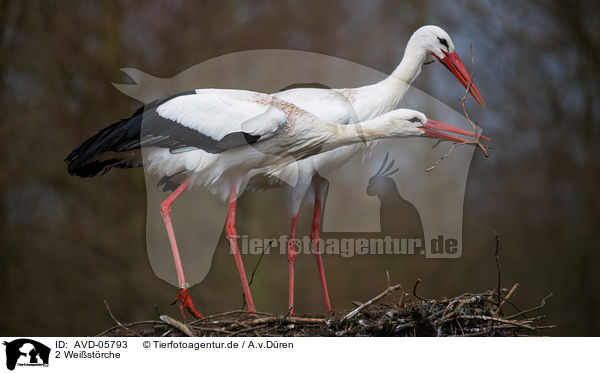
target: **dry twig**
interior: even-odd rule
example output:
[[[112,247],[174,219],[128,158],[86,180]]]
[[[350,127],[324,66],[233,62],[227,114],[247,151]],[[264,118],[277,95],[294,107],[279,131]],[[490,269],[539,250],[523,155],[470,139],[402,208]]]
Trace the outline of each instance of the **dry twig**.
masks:
[[[418,285],[423,281],[419,278],[418,278],[415,283],[413,287],[413,296],[414,296],[419,299],[425,301],[429,301],[429,299],[424,298],[418,295],[417,293],[417,289]]]
[[[495,258],[498,276],[497,285],[497,312],[500,308],[501,300],[500,288],[501,290],[501,273],[499,257],[499,250],[500,236],[498,232],[494,231],[495,238],[496,242],[495,251]]]
[[[512,319],[522,315],[536,311],[544,307],[545,307],[546,301],[552,297],[554,293],[550,293],[550,294],[543,298],[538,306],[528,309],[522,311],[516,314],[507,317],[507,319]]]
[[[378,301],[388,295],[402,288],[402,284],[398,284],[393,286],[388,286],[388,288],[378,295],[366,302],[349,313],[341,320],[349,320],[360,312],[367,307]]]
[[[504,305],[513,294],[519,285],[519,283],[515,283],[505,297],[503,297],[502,301],[494,313],[496,315],[498,315],[503,307]]]
[[[117,329],[121,328],[134,334],[135,334],[132,330],[128,329],[129,327],[147,324],[165,324],[161,321],[153,320],[148,320],[146,321],[141,321],[124,324],[118,325],[113,326],[96,335],[96,337],[101,337]]]
[[[193,337],[195,334],[188,326],[174,319],[167,315],[161,315],[160,317],[161,321],[162,321],[174,327],[180,331],[187,336]]]
[[[251,274],[250,280],[248,283],[248,287],[250,287],[253,283],[256,272],[265,254],[266,250],[270,248],[272,244],[272,241],[269,241],[269,243],[266,248],[263,249],[261,254]],[[242,306],[239,308],[243,309],[246,305],[246,301],[245,296],[242,292],[242,297],[243,301]]]
[[[475,75],[475,63],[472,46],[470,47],[472,68],[471,78],[466,86],[465,93],[459,100],[461,103],[462,109],[465,117],[475,133],[475,140],[468,140],[458,143],[456,142],[452,144],[447,153],[444,154],[440,159],[436,161],[429,167],[424,170],[430,172],[445,159],[449,157],[457,146],[470,144],[479,148],[487,158],[489,155],[488,151],[489,146],[485,145],[480,142],[480,137],[479,126],[473,121],[471,119],[466,109],[465,102],[471,89]],[[441,142],[439,141],[433,146],[435,147]]]
[[[104,300],[104,303],[107,310],[110,316],[117,325],[122,328],[129,332],[138,336],[140,336],[140,334],[136,332],[135,332],[124,325],[118,320],[116,318],[113,314],[108,304],[107,300]]]

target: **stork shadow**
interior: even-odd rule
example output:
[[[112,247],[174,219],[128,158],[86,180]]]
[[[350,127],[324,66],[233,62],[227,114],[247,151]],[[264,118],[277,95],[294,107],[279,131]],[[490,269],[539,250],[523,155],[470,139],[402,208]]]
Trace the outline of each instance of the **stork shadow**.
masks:
[[[398,238],[415,239],[419,239],[424,243],[424,235],[422,223],[419,212],[413,204],[403,198],[399,191],[395,181],[391,176],[400,170],[394,167],[394,160],[388,163],[389,157],[387,153],[381,166],[375,175],[369,179],[369,183],[365,193],[370,196],[376,196],[380,201],[380,220],[381,234]]]

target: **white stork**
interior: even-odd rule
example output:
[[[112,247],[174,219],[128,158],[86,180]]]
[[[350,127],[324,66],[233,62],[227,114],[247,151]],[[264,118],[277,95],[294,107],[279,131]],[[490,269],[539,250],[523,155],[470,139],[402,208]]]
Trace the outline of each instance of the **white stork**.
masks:
[[[294,104],[314,114],[325,121],[342,124],[353,123],[370,119],[397,108],[412,83],[419,74],[426,58],[429,54],[445,66],[460,82],[466,88],[471,80],[470,76],[456,52],[450,36],[440,27],[429,25],[417,29],[408,41],[402,61],[389,77],[378,83],[372,85],[348,89],[296,88],[274,94],[274,96]],[[331,312],[331,308],[323,265],[319,245],[319,228],[321,209],[327,186],[327,181],[321,177],[317,177],[317,169],[335,170],[351,159],[356,154],[364,150],[361,143],[341,148],[299,161],[297,165],[272,172],[266,177],[255,177],[250,184],[250,188],[261,189],[284,186],[278,179],[284,179],[292,172],[298,172],[298,181],[289,192],[290,208],[292,219],[290,240],[288,246],[289,288],[289,306],[293,311],[294,287],[294,264],[296,256],[294,245],[297,217],[302,201],[306,198],[314,202],[313,219],[310,236],[313,242],[325,305],[327,313]],[[483,108],[485,103],[475,84],[471,84],[470,93]]]
[[[114,168],[129,168],[144,165],[148,171],[162,177],[165,183],[175,183],[179,186],[161,205],[161,212],[167,231],[175,264],[180,290],[174,301],[179,301],[182,314],[185,308],[196,317],[202,317],[191,301],[171,221],[171,206],[188,187],[201,185],[222,196],[229,196],[229,206],[226,225],[226,231],[239,273],[249,311],[255,311],[236,237],[235,222],[236,201],[241,188],[253,170],[265,167],[283,167],[296,160],[357,142],[393,137],[426,136],[457,142],[465,141],[442,131],[471,135],[475,134],[438,122],[428,121],[423,114],[412,110],[401,109],[355,125],[341,125],[327,122],[292,104],[265,94],[240,90],[201,89],[180,93],[157,100],[137,110],[130,118],[121,120],[101,130],[70,153],[66,158],[69,173],[83,177],[91,177]]]

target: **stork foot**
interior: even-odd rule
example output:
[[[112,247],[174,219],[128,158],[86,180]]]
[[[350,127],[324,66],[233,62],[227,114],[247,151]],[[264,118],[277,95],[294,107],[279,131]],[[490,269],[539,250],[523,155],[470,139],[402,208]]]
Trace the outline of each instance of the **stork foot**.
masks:
[[[179,301],[179,308],[184,320],[186,319],[185,310],[186,310],[193,316],[197,319],[202,319],[203,317],[196,309],[193,303],[189,294],[188,289],[180,289],[179,293],[171,304],[173,305]]]

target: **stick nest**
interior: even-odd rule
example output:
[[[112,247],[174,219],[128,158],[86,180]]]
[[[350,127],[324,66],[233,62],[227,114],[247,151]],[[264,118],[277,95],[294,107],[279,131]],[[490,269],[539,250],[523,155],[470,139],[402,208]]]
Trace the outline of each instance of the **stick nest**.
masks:
[[[244,310],[231,311],[213,315],[187,323],[178,321],[169,316],[162,315],[159,320],[124,323],[117,321],[107,305],[109,313],[117,325],[103,332],[99,336],[258,336],[443,336],[506,336],[541,335],[540,331],[555,327],[555,325],[540,325],[541,320],[546,316],[538,314],[552,294],[544,298],[538,306],[522,311],[517,308],[509,299],[519,285],[515,284],[510,290],[501,289],[499,298],[497,289],[475,294],[467,293],[453,298],[425,299],[416,294],[419,279],[414,287],[412,296],[402,291],[397,301],[393,303],[377,304],[379,300],[401,289],[401,285],[390,286],[377,296],[365,303],[354,302],[358,306],[354,310],[345,312],[337,311],[329,315],[284,316],[258,312],[254,316]],[[502,308],[508,303],[517,310],[512,315],[504,316]]]

